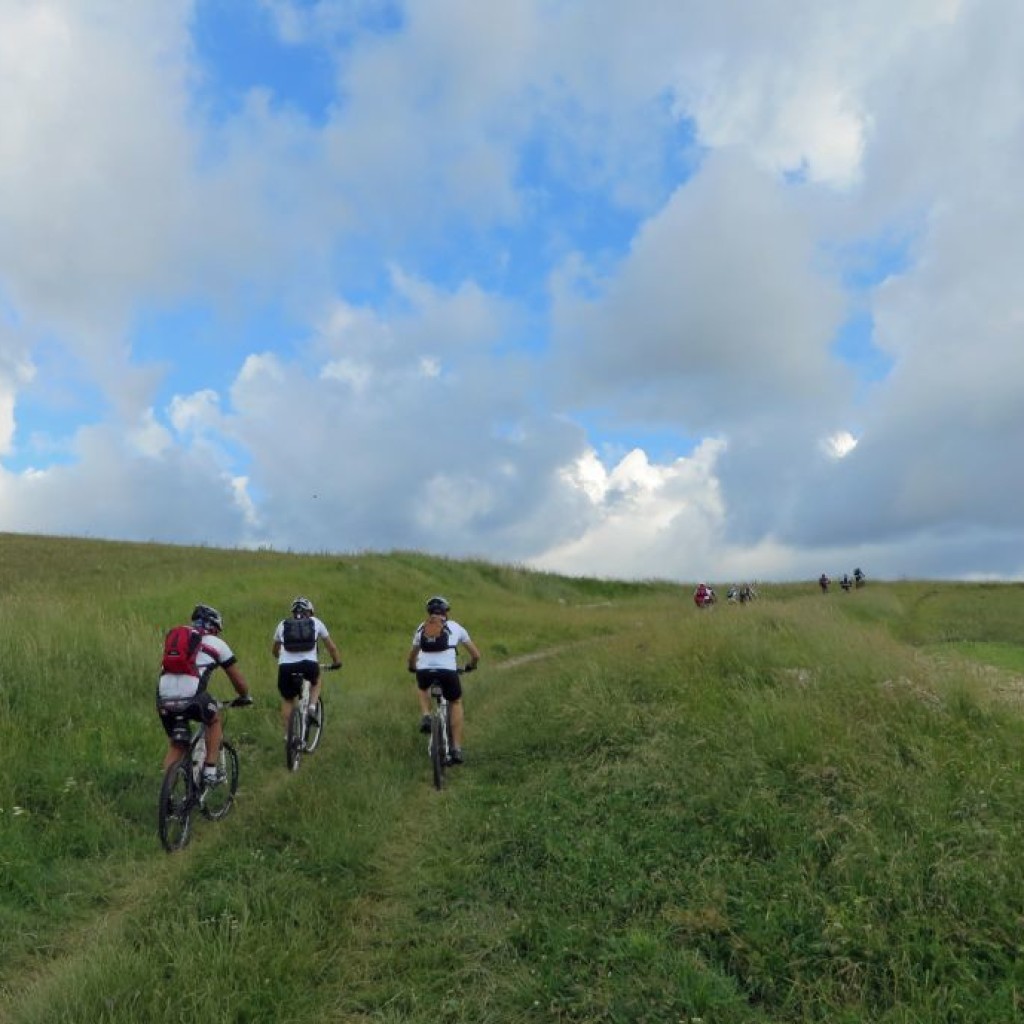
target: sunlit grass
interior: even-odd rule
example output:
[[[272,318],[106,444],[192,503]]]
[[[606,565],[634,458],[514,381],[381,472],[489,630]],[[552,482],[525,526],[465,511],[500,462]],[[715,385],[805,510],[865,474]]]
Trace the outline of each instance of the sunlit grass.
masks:
[[[1024,905],[1022,729],[1016,680],[1024,647],[1024,589],[1012,586],[872,582],[861,592],[820,596],[812,584],[767,588],[754,606],[693,610],[686,587],[579,580],[416,554],[315,557],[0,537],[10,574],[0,587],[0,1022],[34,1022],[533,1022],[981,1022],[1021,1020],[1020,914]],[[226,725],[243,758],[237,807],[222,824],[198,823],[191,847],[170,857],[158,845],[154,819],[163,737],[152,707],[160,634],[201,599],[218,605],[258,704],[230,714]],[[425,596],[445,592],[484,650],[482,671],[466,678],[466,763],[441,795],[433,791],[404,654]],[[270,646],[272,627],[297,593],[312,597],[342,645],[345,670],[327,679],[328,724],[322,747],[295,776],[285,772]]]

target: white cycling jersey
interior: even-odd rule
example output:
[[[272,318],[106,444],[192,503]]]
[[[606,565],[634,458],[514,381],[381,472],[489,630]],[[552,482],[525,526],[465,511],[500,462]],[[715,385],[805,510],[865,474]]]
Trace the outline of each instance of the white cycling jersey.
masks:
[[[425,669],[438,669],[455,670],[457,666],[456,648],[460,644],[472,642],[469,633],[462,625],[451,619],[447,619],[445,623],[449,633],[449,645],[446,650],[438,652],[419,650],[417,656],[416,666],[418,670]],[[412,640],[412,645],[418,647],[425,622],[417,627]]]
[[[289,664],[318,659],[318,655],[316,646],[310,651],[287,651],[283,645],[283,632],[285,620],[281,620],[276,629],[272,640],[281,644],[278,655],[278,665]],[[329,636],[329,632],[324,622],[315,616],[310,616],[315,626],[315,644],[318,644],[320,640]]]

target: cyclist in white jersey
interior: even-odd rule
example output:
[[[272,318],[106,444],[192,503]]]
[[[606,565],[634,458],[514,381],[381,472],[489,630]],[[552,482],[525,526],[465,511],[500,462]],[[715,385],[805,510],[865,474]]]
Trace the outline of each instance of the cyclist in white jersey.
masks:
[[[421,713],[420,731],[426,733],[430,730],[430,708],[429,685],[436,680],[450,706],[453,747],[451,752],[453,763],[463,764],[462,739],[464,714],[461,683],[457,668],[457,647],[465,646],[472,660],[465,667],[465,671],[476,670],[481,654],[464,626],[449,618],[450,604],[443,596],[433,596],[426,603],[428,618],[416,628],[407,658],[408,671],[416,674],[418,699]]]
[[[317,653],[318,645],[322,640],[332,658],[332,669],[341,666],[340,653],[326,626],[315,614],[312,602],[304,597],[296,597],[291,606],[291,617],[278,623],[273,639],[272,653],[278,660],[278,688],[281,698],[281,716],[286,736],[290,712],[301,691],[301,680],[295,678],[296,673],[310,682],[310,714],[315,718],[319,711],[319,699],[321,688],[321,676]]]

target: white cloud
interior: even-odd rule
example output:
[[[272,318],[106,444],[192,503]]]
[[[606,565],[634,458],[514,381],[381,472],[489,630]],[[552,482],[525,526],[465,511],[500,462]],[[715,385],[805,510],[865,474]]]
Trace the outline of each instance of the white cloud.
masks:
[[[0,3],[0,457],[24,456],[27,400],[42,408],[59,387],[39,375],[84,373],[95,408],[40,433],[71,438],[70,464],[0,475],[0,527],[317,548],[424,547],[601,574],[747,576],[831,571],[854,559],[873,572],[1021,573],[1023,485],[1012,474],[1024,436],[1021,278],[1024,230],[1017,180],[1024,152],[1024,22],[1016,0],[803,2],[782,10],[740,2],[501,6],[449,0],[387,12],[377,3],[263,1],[284,44],[319,48],[336,62],[338,93],[319,123],[261,83],[226,112],[208,109],[189,0]],[[837,332],[854,308],[873,317],[873,343],[893,368],[865,379],[832,352]],[[186,379],[173,350],[159,352],[153,322],[200,310],[202,359]],[[656,459],[641,447],[605,466],[600,431],[578,423],[610,422],[619,438],[652,434],[685,452]],[[197,525],[165,481],[195,473],[216,508]],[[913,233],[900,259],[863,271],[846,254]]]
[[[691,578],[710,575],[720,557],[724,511],[715,471],[716,462],[725,447],[719,442],[705,442],[689,457],[675,460],[669,465],[653,465],[641,450],[632,451],[607,471],[591,451],[580,457],[566,475],[592,505],[592,521],[583,535],[556,546],[529,561],[538,567],[575,574],[589,574],[599,565],[601,574],[631,578]]]
[[[822,443],[823,450],[833,458],[840,459],[849,454],[857,445],[857,440],[849,431],[839,431],[825,439]]]
[[[174,428],[179,434],[200,433],[207,429],[219,427],[220,421],[219,397],[213,389],[204,389],[189,395],[174,395],[168,410],[168,416]]]
[[[577,285],[578,273],[555,280],[555,320],[568,391],[583,402],[614,400],[614,405],[695,431],[717,431],[727,424],[737,425],[770,409],[819,402],[821,394],[840,391],[843,379],[828,353],[828,341],[840,324],[843,308],[837,287],[817,266],[811,222],[790,191],[758,174],[742,161],[727,158],[710,161],[697,179],[679,190],[638,232],[627,258],[604,280]]]

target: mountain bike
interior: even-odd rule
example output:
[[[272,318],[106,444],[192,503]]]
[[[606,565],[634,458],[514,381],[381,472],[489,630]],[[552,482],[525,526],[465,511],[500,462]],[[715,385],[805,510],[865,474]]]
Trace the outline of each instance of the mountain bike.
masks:
[[[206,725],[200,721],[194,732],[188,719],[177,717],[173,727],[172,740],[189,746],[180,758],[167,768],[161,784],[158,813],[158,830],[161,841],[168,853],[183,849],[191,839],[193,815],[197,808],[207,820],[218,821],[226,817],[233,805],[238,784],[239,760],[235,747],[227,738],[222,739],[217,767],[223,775],[223,781],[211,786],[203,780],[203,769],[206,757]],[[252,705],[251,697],[239,697],[229,701],[217,703],[218,710]]]
[[[300,681],[300,694],[295,700],[290,715],[285,743],[286,765],[290,771],[298,771],[303,754],[312,754],[318,747],[322,734],[325,716],[323,687],[321,691],[316,714],[312,715],[309,710],[311,687],[310,681],[296,671],[292,677]],[[341,665],[327,664],[320,664],[321,671],[333,671],[339,669]]]
[[[451,756],[452,744],[450,705],[445,697],[439,681],[431,681],[428,690],[432,705],[430,716],[430,732],[428,742],[428,755],[431,762],[434,788],[440,791],[444,788],[446,769],[453,763]],[[457,669],[458,674],[473,670],[468,665]]]

